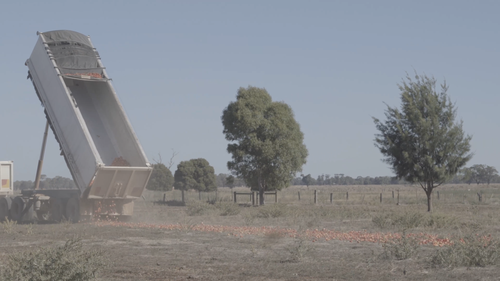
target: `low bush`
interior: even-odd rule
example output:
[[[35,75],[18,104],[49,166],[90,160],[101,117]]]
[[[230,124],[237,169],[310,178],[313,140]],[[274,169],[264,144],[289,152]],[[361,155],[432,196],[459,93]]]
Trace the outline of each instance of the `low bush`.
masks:
[[[215,204],[216,209],[219,211],[219,215],[222,216],[232,216],[237,215],[239,214],[241,210],[237,203],[236,204],[232,202],[226,202],[222,201],[220,202]]]
[[[77,239],[70,239],[62,246],[57,247],[39,248],[33,251],[17,253],[9,256],[4,269],[1,274],[2,280],[28,280],[32,281],[53,280],[63,280],[82,281],[95,279],[98,272],[105,267],[103,253],[99,250],[87,250],[83,249],[81,240]]]
[[[377,215],[372,218],[372,220],[373,224],[377,227],[383,229],[387,228],[393,225],[388,215]]]
[[[484,267],[488,265],[495,265],[500,263],[500,245],[499,241],[490,237],[480,237],[477,235],[470,234],[459,239],[453,245],[436,250],[436,251],[430,260],[432,266],[438,267],[441,266],[449,266]]]
[[[206,202],[193,200],[194,201],[188,201],[186,204],[186,214],[189,216],[198,216],[210,214],[214,209],[214,205],[210,204]]]
[[[295,239],[293,243],[286,248],[288,251],[290,255],[291,261],[298,262],[304,259],[308,253],[312,251],[314,249],[303,239],[297,238],[299,239]]]
[[[401,238],[392,240],[387,242],[382,245],[384,250],[383,255],[387,258],[393,258],[399,260],[404,260],[410,258],[415,255],[419,247],[419,241],[414,237],[405,233],[407,232],[403,230],[403,234],[402,234]]]
[[[2,225],[2,227],[5,233],[9,234],[13,232],[16,225],[17,225],[17,221],[13,220],[9,220],[7,217],[5,221],[1,223]]]
[[[442,214],[431,214],[427,219],[425,225],[425,226],[438,229],[451,227],[457,224],[457,220],[456,217],[444,215]]]
[[[273,218],[282,217],[286,216],[288,212],[288,208],[286,204],[274,203],[276,204],[265,205],[260,207],[257,214],[257,217],[264,218]]]
[[[395,213],[389,214],[380,214],[372,217],[372,221],[374,225],[382,229],[390,227],[394,227],[400,229],[410,229],[420,227],[428,227],[438,229],[444,228],[451,227],[457,224],[457,221],[455,217],[437,214],[423,214],[419,212],[413,211],[409,211],[399,214]]]
[[[394,216],[392,224],[398,228],[409,229],[415,228],[420,226],[423,225],[424,221],[424,217],[421,213],[417,212],[406,212],[402,214]]]

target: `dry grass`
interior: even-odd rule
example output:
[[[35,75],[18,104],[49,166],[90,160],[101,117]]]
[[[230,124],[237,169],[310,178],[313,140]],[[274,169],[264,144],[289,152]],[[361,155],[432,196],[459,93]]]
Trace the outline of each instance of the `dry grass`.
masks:
[[[411,186],[390,186],[292,187],[279,192],[277,205],[269,197],[265,206],[252,207],[248,197],[238,197],[239,205],[233,203],[230,189],[221,189],[216,193],[200,195],[196,192],[186,192],[186,206],[153,205],[153,201],[162,200],[163,192],[145,192],[145,198],[136,201],[133,221],[139,226],[142,222],[145,227],[107,226],[98,227],[92,224],[25,225],[13,225],[10,232],[0,231],[0,267],[5,268],[9,255],[67,240],[75,234],[81,235],[86,247],[98,247],[106,252],[110,266],[102,271],[100,280],[299,280],[401,280],[493,280],[500,275],[498,266],[500,213],[499,186],[440,186],[440,200],[434,193],[434,213],[426,213],[426,202],[423,192]],[[395,238],[389,243],[351,242],[339,239],[328,240],[321,238],[312,239],[303,234],[316,230],[335,230],[342,233],[403,234],[400,239]],[[416,244],[415,235],[422,233],[455,240],[464,239],[468,243],[439,247]],[[222,231],[205,232],[197,230],[199,225],[267,229],[261,234],[230,235]],[[468,238],[470,233],[483,233],[491,242]],[[167,192],[167,200],[180,200],[180,191]],[[392,199],[392,191],[400,189],[400,204],[396,205],[397,198]],[[315,205],[312,197],[314,189],[319,190],[319,203]],[[173,229],[154,228],[158,224],[180,226]],[[300,234],[292,237],[284,234],[284,229]],[[483,202],[477,202],[477,192],[483,192]],[[330,204],[330,193],[334,193],[334,203]],[[249,191],[244,188],[237,188],[238,191]],[[348,190],[349,200],[344,197]],[[300,190],[301,201],[297,201]],[[380,193],[384,195],[380,204]]]
[[[88,250],[83,248],[82,240],[73,238],[69,240],[62,246],[50,247],[39,247],[33,250],[20,252],[10,255],[1,274],[2,280],[22,281],[63,280],[79,281],[94,280],[97,273],[105,267],[105,265],[102,251],[98,250]]]

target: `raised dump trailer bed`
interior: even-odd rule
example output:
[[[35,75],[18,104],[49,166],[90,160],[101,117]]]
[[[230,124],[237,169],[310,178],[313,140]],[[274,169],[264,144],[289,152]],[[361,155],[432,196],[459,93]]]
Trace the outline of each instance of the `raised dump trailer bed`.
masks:
[[[38,33],[39,38],[30,57],[26,62],[29,69],[28,77],[32,80],[36,92],[45,109],[46,118],[61,148],[61,153],[65,159],[79,192],[80,200],[77,204],[81,215],[96,215],[96,211],[106,215],[131,216],[133,200],[140,197],[148,182],[152,169],[126,115],[97,52],[91,42],[89,37],[77,32],[65,30],[47,32]],[[40,194],[40,197],[50,197],[52,201],[58,201],[57,197],[65,198],[64,191],[50,192],[49,196],[42,189],[32,194]],[[67,204],[75,204],[72,200],[60,199],[64,201],[53,204],[60,205],[63,210],[71,208]]]

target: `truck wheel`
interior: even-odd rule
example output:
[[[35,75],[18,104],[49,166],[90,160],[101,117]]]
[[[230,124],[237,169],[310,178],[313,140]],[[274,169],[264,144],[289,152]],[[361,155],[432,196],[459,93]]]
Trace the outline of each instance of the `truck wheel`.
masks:
[[[4,198],[0,198],[0,222],[2,222],[9,218],[9,212],[12,200],[13,199],[6,197],[2,197]]]
[[[10,211],[10,214],[11,220],[19,222],[23,221],[22,220],[22,213],[24,209],[25,205],[25,200],[20,196],[18,196],[13,199]]]
[[[50,216],[48,211],[44,210],[38,210],[40,211],[36,211],[36,215],[38,220],[41,222],[46,222],[50,220]]]
[[[92,220],[93,212],[93,201],[88,199],[82,199],[79,201],[80,213],[80,220],[83,221],[90,221]]]
[[[50,199],[50,209],[49,213],[50,215],[50,220],[56,222],[60,222],[63,216],[63,207],[62,200],[58,198],[52,198],[54,199]]]
[[[66,204],[65,211],[65,218],[69,221],[73,223],[77,223],[80,219],[80,209],[79,198],[73,197],[68,200]]]

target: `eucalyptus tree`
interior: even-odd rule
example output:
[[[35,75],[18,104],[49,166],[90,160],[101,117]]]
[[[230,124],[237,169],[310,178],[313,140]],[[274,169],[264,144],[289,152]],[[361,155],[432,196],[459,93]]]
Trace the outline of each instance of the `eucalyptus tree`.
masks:
[[[302,183],[306,185],[308,188],[311,185],[315,185],[317,183],[315,179],[310,175],[312,174],[310,174],[302,176]]]
[[[235,184],[235,177],[232,175],[230,175],[226,177],[226,182],[227,186],[231,189],[234,188]]]
[[[475,164],[469,168],[465,168],[464,174],[465,173],[468,177],[469,175],[469,182],[471,181],[475,181],[478,185],[481,183],[486,183],[489,185],[492,179],[499,174],[495,167],[490,166],[481,164]]]
[[[431,196],[434,189],[444,183],[452,177],[471,159],[470,146],[471,135],[466,135],[462,127],[463,121],[456,121],[456,107],[447,94],[448,87],[446,83],[442,84],[440,90],[436,91],[436,80],[432,77],[416,74],[413,80],[408,74],[399,87],[401,94],[401,109],[388,106],[385,112],[386,120],[382,121],[373,117],[378,132],[375,138],[375,145],[385,157],[384,161],[389,164],[398,178],[403,179],[411,183],[418,183],[427,195],[428,211],[432,210]]]
[[[259,191],[259,203],[264,204],[264,192],[268,190],[279,190],[288,186],[296,173],[300,172],[308,154],[306,147],[303,143],[303,135],[290,107],[283,102],[273,102],[271,97],[265,89],[250,86],[246,88],[239,88],[235,102],[231,102],[224,110],[221,118],[225,137],[229,142],[227,149],[233,159],[227,163],[228,169],[238,176],[243,178],[251,189]]]
[[[165,191],[169,191],[173,189],[174,179],[172,173],[169,168],[162,163],[153,164],[153,171],[146,187],[148,190]]]
[[[174,187],[177,189],[184,190],[193,189],[199,191],[212,191],[217,189],[215,172],[213,168],[206,159],[200,158],[198,159],[192,159],[188,161],[183,161],[178,164],[177,169],[174,174]]]

